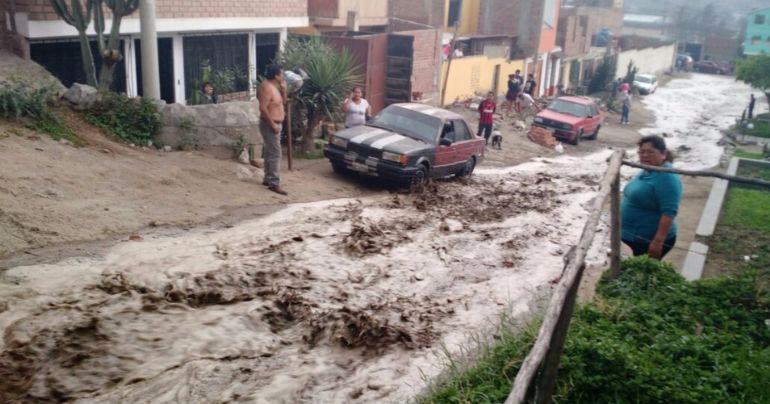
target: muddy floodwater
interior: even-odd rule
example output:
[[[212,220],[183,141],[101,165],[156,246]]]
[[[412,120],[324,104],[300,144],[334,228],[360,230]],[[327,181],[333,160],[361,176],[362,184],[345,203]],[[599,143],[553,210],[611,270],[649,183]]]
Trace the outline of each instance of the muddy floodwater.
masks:
[[[605,167],[609,152],[581,158],[540,159],[511,169],[482,171],[467,181],[440,181],[415,194],[388,194],[377,198],[292,205],[277,213],[220,230],[204,229],[119,243],[97,258],[73,257],[54,264],[10,268],[0,274],[0,401],[5,402],[271,402],[399,402],[419,394],[426,382],[442,370],[441,347],[458,353],[469,336],[492,329],[502,314],[525,315],[552,292],[551,280],[561,273],[564,254],[576,243]],[[595,265],[606,261],[606,233],[600,233],[589,255]]]

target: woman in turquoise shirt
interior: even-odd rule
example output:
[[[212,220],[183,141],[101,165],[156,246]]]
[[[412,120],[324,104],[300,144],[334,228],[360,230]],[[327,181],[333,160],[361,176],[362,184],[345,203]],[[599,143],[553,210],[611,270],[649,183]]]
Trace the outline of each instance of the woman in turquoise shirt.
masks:
[[[622,226],[622,241],[632,249],[634,256],[646,254],[653,258],[662,259],[673,247],[676,241],[677,227],[675,221],[682,195],[682,185],[678,174],[643,170],[624,187],[624,197],[621,208]],[[643,137],[639,142],[639,157],[642,164],[665,167],[671,167],[669,155],[663,138],[654,135]]]

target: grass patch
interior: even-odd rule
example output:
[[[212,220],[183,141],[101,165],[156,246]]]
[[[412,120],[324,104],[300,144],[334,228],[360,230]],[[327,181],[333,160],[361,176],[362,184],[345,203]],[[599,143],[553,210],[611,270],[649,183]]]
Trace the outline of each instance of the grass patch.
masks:
[[[770,191],[744,187],[731,187],[728,193],[720,220],[714,235],[707,241],[711,248],[708,258],[709,264],[724,270],[732,268],[733,270],[756,269],[765,283],[769,283],[770,277],[770,207]]]
[[[41,86],[18,79],[12,79],[8,81],[0,81],[0,116],[6,119],[18,121],[26,127],[35,131],[47,134],[56,140],[65,139],[76,145],[81,146],[85,144],[63,120],[60,116],[51,109],[48,102],[53,99],[54,89],[50,86]]]
[[[751,189],[740,187],[732,187],[728,193],[720,224],[726,226],[737,227],[764,232],[770,234],[770,192],[761,190]]]
[[[764,323],[770,316],[770,304],[766,291],[758,287],[756,271],[748,271],[736,276],[687,283],[669,264],[641,257],[624,260],[621,277],[613,281],[602,279],[597,290],[597,301],[577,308],[568,336],[554,398],[556,402],[615,403],[637,402],[646,403],[674,402],[679,403],[725,403],[770,402],[770,391],[767,387],[767,376],[770,372],[770,328]],[[430,395],[419,399],[423,403],[503,402],[509,393],[516,373],[532,342],[526,335],[506,338],[479,359],[476,365],[434,388]]]
[[[747,125],[742,132],[747,135],[761,137],[766,138],[770,138],[770,114],[765,113],[755,116],[754,118],[747,121]],[[748,128],[748,123],[753,124],[753,128]]]
[[[736,149],[734,153],[734,157],[762,160],[764,155],[760,152],[750,152],[740,149]]]

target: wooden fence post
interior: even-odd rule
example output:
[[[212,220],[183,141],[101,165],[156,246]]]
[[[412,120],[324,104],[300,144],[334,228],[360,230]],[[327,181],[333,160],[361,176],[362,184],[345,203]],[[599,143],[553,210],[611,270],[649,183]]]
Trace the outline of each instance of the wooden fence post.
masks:
[[[542,371],[538,377],[538,382],[535,394],[535,403],[542,404],[551,404],[558,374],[558,369],[572,315],[574,310],[577,294],[585,267],[584,263],[580,269],[578,275],[569,290],[566,299],[565,304],[560,314],[551,342],[551,344],[544,360]]]
[[[620,205],[620,177],[618,174],[612,183],[610,194],[611,192],[611,245],[610,268],[610,274],[613,279],[617,278],[620,274],[621,256],[621,228]]]
[[[624,153],[621,149],[613,153],[610,159],[608,168],[602,181],[598,194],[594,200],[573,257],[568,260],[560,280],[546,310],[537,338],[516,376],[511,392],[504,404],[517,404],[525,402],[533,386],[538,386],[537,395],[545,400],[551,397],[558,371],[559,363],[574,308],[576,294],[585,265],[585,259],[594,237],[600,220],[600,216],[615,179],[618,175]]]

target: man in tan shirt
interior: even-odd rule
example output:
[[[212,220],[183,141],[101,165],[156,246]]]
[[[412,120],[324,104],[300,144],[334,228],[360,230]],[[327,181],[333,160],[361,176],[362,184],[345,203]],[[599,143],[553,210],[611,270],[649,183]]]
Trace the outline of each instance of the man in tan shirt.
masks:
[[[265,79],[259,87],[257,97],[259,102],[260,120],[259,129],[264,140],[263,153],[265,165],[265,174],[263,182],[270,190],[282,195],[288,195],[287,191],[280,187],[280,180],[279,173],[281,161],[281,137],[282,126],[285,116],[284,103],[286,99],[286,86],[283,75],[282,66],[273,64],[267,67]]]

